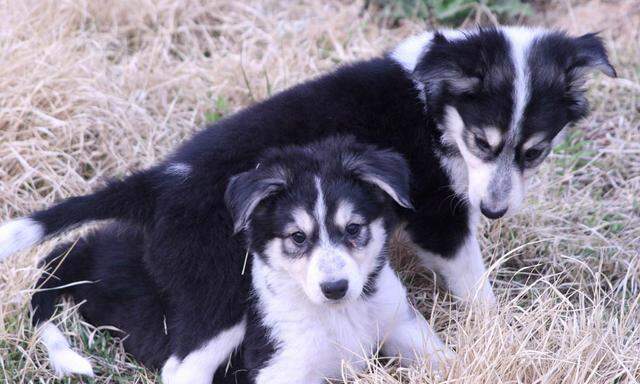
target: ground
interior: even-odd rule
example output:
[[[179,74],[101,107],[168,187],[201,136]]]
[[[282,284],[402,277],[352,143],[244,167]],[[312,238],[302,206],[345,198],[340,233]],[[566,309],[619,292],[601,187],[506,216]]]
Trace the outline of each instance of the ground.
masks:
[[[157,162],[201,126],[342,63],[381,54],[402,39],[425,28],[425,22],[409,18],[390,23],[372,8],[363,12],[362,3],[313,0],[286,2],[263,0],[244,2],[179,0],[67,1],[4,1],[0,13],[0,222],[44,207],[61,198],[90,191],[105,180]],[[533,181],[526,208],[516,217],[483,223],[481,242],[501,306],[490,313],[463,307],[447,297],[446,290],[434,286],[432,278],[400,244],[396,248],[397,262],[415,303],[459,356],[449,371],[439,378],[425,369],[403,370],[371,360],[369,372],[348,380],[360,383],[634,383],[640,379],[640,5],[637,1],[564,1],[550,4],[524,22],[565,28],[575,34],[600,30],[620,78],[597,76],[588,84],[593,114],[570,130],[563,144],[553,152]],[[57,382],[30,325],[28,302],[38,275],[37,260],[51,250],[57,240],[12,257],[0,265],[0,383]],[[158,382],[160,377],[127,358],[117,340],[83,322],[68,303],[57,318],[78,349],[91,358],[97,373],[96,379],[66,379],[62,382]],[[78,230],[63,239],[77,238]]]

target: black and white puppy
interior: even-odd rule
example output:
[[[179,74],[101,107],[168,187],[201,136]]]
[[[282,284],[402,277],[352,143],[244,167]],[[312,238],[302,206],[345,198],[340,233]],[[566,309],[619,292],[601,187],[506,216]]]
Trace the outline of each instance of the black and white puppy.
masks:
[[[247,240],[246,279],[251,281],[251,293],[243,299],[250,302],[246,315],[237,323],[222,331],[217,341],[206,346],[203,359],[180,370],[180,362],[173,356],[164,367],[162,377],[165,382],[202,382],[201,376],[209,377],[219,368],[225,368],[233,350],[237,351],[229,370],[220,369],[214,382],[287,383],[321,383],[326,378],[339,378],[344,362],[362,370],[367,358],[377,353],[381,345],[384,355],[401,356],[404,363],[428,360],[435,369],[451,354],[434,334],[426,320],[408,302],[405,289],[389,264],[387,256],[388,237],[395,230],[397,222],[393,199],[409,200],[409,171],[404,159],[397,153],[358,144],[347,138],[336,138],[303,147],[291,147],[270,151],[260,159],[258,167],[234,177],[227,188],[226,196],[237,230],[244,230]],[[159,368],[169,358],[171,339],[180,338],[179,330],[163,329],[163,320],[175,310],[164,297],[163,287],[156,287],[143,262],[144,235],[138,227],[121,223],[111,225],[74,244],[62,245],[47,258],[48,271],[41,279],[42,290],[33,296],[34,321],[44,327],[44,340],[55,340],[59,332],[49,322],[59,295],[66,294],[85,303],[79,308],[84,317],[93,324],[117,326],[127,335],[124,341],[127,351],[148,365]],[[79,358],[61,338],[63,345],[48,344],[52,362],[71,356]],[[238,258],[230,265],[217,265],[219,269],[242,276],[243,258]],[[175,274],[184,280],[192,278],[188,270],[175,270]],[[216,298],[224,301],[231,294],[222,286]],[[214,320],[216,315],[203,307],[201,315]],[[92,281],[87,284],[73,285],[79,281]],[[67,288],[49,290],[60,285]]]
[[[588,110],[583,83],[588,72],[596,69],[615,77],[601,40],[594,33],[574,38],[561,32],[524,28],[505,28],[431,32],[407,40],[386,56],[341,67],[336,71],[283,92],[227,118],[200,132],[162,163],[90,195],[72,198],[51,208],[0,226],[0,259],[74,225],[91,220],[114,218],[142,224],[149,240],[143,256],[156,284],[167,288],[167,295],[179,310],[172,321],[184,336],[174,347],[176,359],[186,361],[205,344],[216,340],[222,329],[237,323],[247,311],[234,300],[219,302],[213,294],[221,284],[232,292],[242,292],[243,280],[222,270],[211,276],[218,260],[240,258],[246,251],[240,241],[228,241],[233,231],[230,218],[224,206],[225,179],[256,166],[256,155],[266,148],[288,144],[303,144],[341,133],[353,134],[358,141],[394,148],[408,160],[412,174],[410,198],[416,210],[398,210],[424,264],[438,273],[456,296],[493,303],[495,299],[487,279],[476,235],[477,223],[481,213],[493,219],[514,211],[522,204],[526,179],[545,158],[562,128],[586,115]],[[200,315],[200,307],[224,308],[225,318],[213,323]],[[195,272],[191,282],[177,280],[173,270],[186,266]],[[180,266],[175,260],[176,253],[181,255]],[[398,199],[406,209],[409,202]]]

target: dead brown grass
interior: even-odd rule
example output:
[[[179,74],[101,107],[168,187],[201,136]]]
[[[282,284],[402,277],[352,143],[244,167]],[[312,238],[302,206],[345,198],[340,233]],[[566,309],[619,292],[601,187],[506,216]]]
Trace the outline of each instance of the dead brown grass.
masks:
[[[206,121],[235,110],[347,61],[373,56],[423,27],[419,22],[406,21],[397,29],[388,29],[370,13],[361,13],[361,3],[309,0],[294,3],[263,0],[245,2],[179,0],[91,1],[4,1],[0,6],[0,216],[2,220],[43,207],[60,198],[89,191],[104,179],[155,163]],[[401,251],[402,269],[415,300],[461,357],[443,378],[418,370],[400,370],[371,361],[371,371],[352,380],[359,383],[433,382],[464,383],[634,383],[640,378],[640,118],[640,12],[636,1],[574,5],[564,0],[537,22],[562,26],[576,32],[602,30],[621,78],[615,79],[596,78],[590,85],[593,114],[572,131],[565,143],[551,155],[534,183],[527,208],[517,217],[485,225],[482,242],[502,306],[493,314],[459,307],[431,283],[430,273],[414,266],[414,260]],[[54,382],[29,325],[28,302],[31,287],[39,274],[35,261],[54,245],[49,243],[0,264],[0,382]],[[153,382],[157,377],[126,358],[118,342],[82,323],[69,307],[58,317],[79,348],[83,348],[99,371],[95,382]]]

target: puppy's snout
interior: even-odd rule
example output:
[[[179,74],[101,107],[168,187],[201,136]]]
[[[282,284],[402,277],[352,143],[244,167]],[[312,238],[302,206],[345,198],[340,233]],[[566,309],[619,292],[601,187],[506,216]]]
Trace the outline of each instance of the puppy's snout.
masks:
[[[486,203],[483,200],[480,205],[480,208],[483,215],[490,219],[497,219],[505,215],[508,209],[506,205]]]
[[[321,291],[327,299],[334,300],[338,300],[344,297],[348,289],[348,281],[345,279],[335,281],[331,282],[325,282],[320,284]]]

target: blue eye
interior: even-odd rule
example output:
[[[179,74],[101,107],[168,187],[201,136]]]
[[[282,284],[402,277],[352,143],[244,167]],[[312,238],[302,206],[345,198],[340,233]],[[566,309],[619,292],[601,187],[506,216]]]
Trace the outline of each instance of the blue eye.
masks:
[[[303,232],[299,231],[292,234],[291,237],[294,242],[299,245],[303,244],[306,240],[306,236]]]
[[[349,236],[356,236],[360,233],[361,229],[361,226],[362,225],[353,223],[346,226],[345,231]]]

